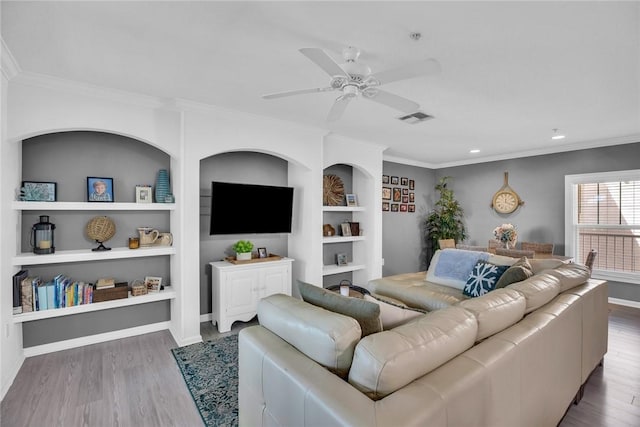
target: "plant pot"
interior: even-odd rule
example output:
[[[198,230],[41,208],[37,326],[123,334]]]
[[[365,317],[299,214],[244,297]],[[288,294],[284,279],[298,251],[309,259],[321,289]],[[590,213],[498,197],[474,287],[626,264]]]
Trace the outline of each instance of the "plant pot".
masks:
[[[251,260],[252,258],[252,253],[250,252],[246,252],[244,253],[236,253],[236,260],[240,261],[243,260]]]

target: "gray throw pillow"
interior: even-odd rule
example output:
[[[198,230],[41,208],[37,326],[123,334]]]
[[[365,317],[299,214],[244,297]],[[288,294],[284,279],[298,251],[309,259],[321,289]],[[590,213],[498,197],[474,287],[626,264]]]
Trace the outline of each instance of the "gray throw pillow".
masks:
[[[504,272],[496,284],[495,289],[503,288],[510,284],[522,281],[534,275],[531,265],[526,257],[522,257]]]
[[[359,323],[362,330],[362,337],[382,331],[382,325],[380,317],[380,309],[379,305],[362,299],[343,296],[335,292],[332,292],[320,287],[298,280],[297,282],[299,291],[302,298],[305,302],[321,307],[327,310],[351,317]]]

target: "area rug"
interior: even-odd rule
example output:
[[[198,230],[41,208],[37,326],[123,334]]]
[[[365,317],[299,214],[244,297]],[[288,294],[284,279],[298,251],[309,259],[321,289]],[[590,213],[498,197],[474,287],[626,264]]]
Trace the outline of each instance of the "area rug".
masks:
[[[238,338],[236,334],[213,340],[173,349],[171,350],[176,360],[188,388],[206,426],[227,427],[234,427],[238,425]]]

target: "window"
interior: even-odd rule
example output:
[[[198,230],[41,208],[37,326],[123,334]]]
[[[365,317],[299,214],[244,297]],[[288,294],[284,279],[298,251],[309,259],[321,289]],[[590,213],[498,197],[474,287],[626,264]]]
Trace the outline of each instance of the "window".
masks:
[[[567,253],[575,257],[577,262],[584,262],[589,251],[594,248],[598,252],[593,269],[593,276],[599,278],[640,284],[640,170],[601,173],[565,176],[565,236]]]

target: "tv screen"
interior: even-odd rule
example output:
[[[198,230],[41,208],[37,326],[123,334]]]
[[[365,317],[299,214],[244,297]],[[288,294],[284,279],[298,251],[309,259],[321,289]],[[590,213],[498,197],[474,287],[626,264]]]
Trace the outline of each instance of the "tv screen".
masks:
[[[212,191],[210,225],[210,235],[257,233],[291,233],[293,202],[293,188],[288,187],[220,182],[212,181]]]

